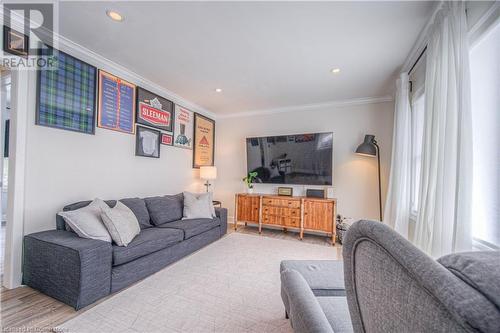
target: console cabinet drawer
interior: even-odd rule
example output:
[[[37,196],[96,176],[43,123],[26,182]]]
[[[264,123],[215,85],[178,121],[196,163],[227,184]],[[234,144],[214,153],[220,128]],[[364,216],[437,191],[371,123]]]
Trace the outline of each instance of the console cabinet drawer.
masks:
[[[301,205],[301,204],[300,200],[294,199],[282,199],[268,198],[264,197],[263,200],[263,205],[267,206],[271,206],[284,207],[300,209]]]
[[[272,206],[268,206],[264,205],[262,208],[263,212],[263,214],[278,215],[288,217],[295,217],[300,218],[301,213],[300,212],[300,208],[284,208]]]

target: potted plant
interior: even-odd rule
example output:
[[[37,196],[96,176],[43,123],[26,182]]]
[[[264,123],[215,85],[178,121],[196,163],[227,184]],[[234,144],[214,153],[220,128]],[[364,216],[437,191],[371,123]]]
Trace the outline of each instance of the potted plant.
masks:
[[[247,187],[247,193],[253,193],[253,182],[256,177],[257,177],[258,173],[256,172],[249,172],[247,176],[242,179],[245,183]]]

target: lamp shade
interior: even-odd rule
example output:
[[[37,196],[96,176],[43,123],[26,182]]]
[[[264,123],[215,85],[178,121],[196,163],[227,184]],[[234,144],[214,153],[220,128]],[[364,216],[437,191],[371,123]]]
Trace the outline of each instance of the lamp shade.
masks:
[[[215,180],[217,177],[217,168],[214,166],[204,166],[200,167],[200,178],[204,180]]]
[[[375,136],[373,135],[365,135],[364,141],[357,147],[356,152],[358,154],[370,156],[376,156],[377,154],[377,149],[375,143]]]

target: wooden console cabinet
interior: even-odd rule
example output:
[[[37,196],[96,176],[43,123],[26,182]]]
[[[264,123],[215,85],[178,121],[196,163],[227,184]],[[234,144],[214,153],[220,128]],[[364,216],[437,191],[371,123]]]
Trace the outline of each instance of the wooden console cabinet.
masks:
[[[305,231],[324,232],[331,237],[333,246],[335,244],[336,228],[336,199],[330,199],[313,198],[301,197],[290,197],[271,195],[238,193],[235,197],[235,230],[237,227],[237,223],[241,222],[258,224],[260,234],[263,226],[277,226],[282,227],[285,232],[288,229],[294,229],[299,230],[301,240]]]

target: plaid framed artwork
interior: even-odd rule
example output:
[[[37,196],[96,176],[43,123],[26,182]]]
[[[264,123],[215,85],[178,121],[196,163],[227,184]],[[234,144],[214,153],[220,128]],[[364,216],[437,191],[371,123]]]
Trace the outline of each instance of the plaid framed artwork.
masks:
[[[56,128],[90,134],[95,134],[96,100],[96,87],[97,69],[93,66],[61,51],[54,50],[54,55],[57,59],[57,69],[53,70],[39,70],[37,77],[37,103],[36,124]],[[42,49],[39,55],[44,56],[50,55],[49,49]]]

